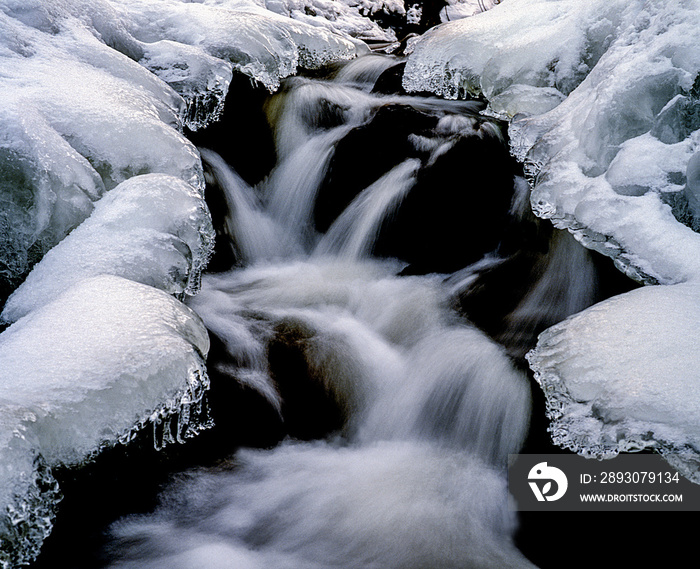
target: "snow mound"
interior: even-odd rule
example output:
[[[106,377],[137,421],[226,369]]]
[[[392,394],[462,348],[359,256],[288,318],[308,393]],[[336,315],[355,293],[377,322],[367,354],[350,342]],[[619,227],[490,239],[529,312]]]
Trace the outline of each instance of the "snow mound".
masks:
[[[589,457],[610,458],[624,451],[656,449],[686,477],[700,484],[700,353],[697,348],[697,339],[700,332],[700,287],[695,283],[645,287],[602,302],[545,331],[541,336],[537,348],[527,356],[536,378],[545,392],[554,443]]]
[[[700,227],[697,217],[697,169],[692,169],[691,158],[697,153],[700,136],[700,2],[692,1],[593,0],[588,2],[541,0],[521,0],[503,3],[482,14],[434,28],[419,41],[405,68],[404,85],[410,90],[429,90],[452,99],[482,93],[490,102],[490,113],[513,118],[510,129],[512,152],[524,163],[533,187],[532,202],[535,213],[572,232],[584,245],[614,258],[618,267],[634,279],[647,283],[675,283],[700,278],[700,236],[690,229]]]
[[[203,199],[196,190],[181,180],[163,174],[150,174],[131,178],[107,194],[96,205],[92,215],[52,250],[36,265],[23,284],[10,296],[0,317],[4,322],[12,322],[53,300],[62,292],[81,280],[102,274],[112,274],[155,287],[175,295],[193,294],[198,290],[200,275],[213,247],[214,234],[208,209]]]
[[[0,565],[13,567],[32,559],[51,528],[53,512],[59,492],[50,474],[51,466],[81,464],[105,446],[128,442],[134,434],[150,425],[154,430],[154,443],[157,447],[193,436],[208,426],[203,398],[209,384],[203,363],[210,345],[206,329],[193,311],[162,291],[113,276],[102,276],[82,281],[50,303],[18,321],[0,335],[0,454]]]

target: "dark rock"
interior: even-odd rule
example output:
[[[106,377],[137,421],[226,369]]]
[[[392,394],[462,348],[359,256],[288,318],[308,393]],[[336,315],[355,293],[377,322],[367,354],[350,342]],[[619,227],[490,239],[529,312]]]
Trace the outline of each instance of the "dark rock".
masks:
[[[380,108],[369,123],[354,129],[338,143],[326,177],[319,191],[314,212],[316,228],[324,233],[333,221],[337,218],[357,194],[401,162],[411,157],[419,157],[420,154],[409,141],[408,136],[413,133],[427,133],[437,125],[438,119],[406,105],[391,104]]]
[[[406,274],[451,273],[480,259],[487,253],[497,248],[509,218],[508,213],[513,194],[513,180],[518,167],[501,139],[473,135],[460,137],[448,151],[436,159],[433,164],[419,171],[417,182],[401,205],[393,219],[387,220],[381,230],[373,253],[378,256],[398,258],[410,264]]]
[[[408,94],[403,87],[402,82],[403,75],[406,63],[402,62],[389,68],[382,73],[377,80],[371,92],[375,94],[384,94],[389,95],[393,94],[404,95],[408,95]]]
[[[187,131],[187,136],[195,145],[205,147],[215,151],[250,185],[255,185],[267,175],[277,161],[272,131],[262,107],[270,93],[262,86],[253,82],[249,77],[235,72],[225,101],[224,111],[221,120],[195,132]]]
[[[285,430],[288,435],[298,439],[309,440],[322,438],[333,432],[338,431],[345,425],[346,417],[337,397],[326,388],[322,379],[318,378],[309,364],[306,353],[309,348],[309,343],[315,333],[299,323],[291,321],[284,321],[276,326],[275,335],[269,345],[269,361],[271,374],[276,384],[282,400],[282,414]]]

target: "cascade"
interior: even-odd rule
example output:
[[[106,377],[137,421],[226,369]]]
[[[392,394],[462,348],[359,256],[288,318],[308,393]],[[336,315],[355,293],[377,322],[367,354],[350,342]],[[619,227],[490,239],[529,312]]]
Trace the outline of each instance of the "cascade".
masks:
[[[655,513],[559,512],[554,523],[537,512],[512,512],[506,467],[511,453],[575,453],[598,460],[632,452],[657,453],[685,479],[700,483],[700,354],[695,341],[700,331],[700,0],[591,0],[582,3],[547,0],[201,0],[0,0],[0,126],[0,569],[171,569],[338,569],[560,567],[581,550],[605,566],[647,566],[651,547],[677,565],[694,525],[680,514],[660,525]]]
[[[207,170],[208,192],[224,194],[224,233],[234,254],[233,266],[203,276],[202,291],[188,302],[206,324],[216,347],[207,362],[213,382],[244,385],[277,416],[280,442],[266,450],[240,450],[217,468],[191,471],[166,489],[162,504],[149,516],[128,518],[110,528],[111,567],[357,567],[533,567],[514,544],[515,516],[508,508],[505,472],[508,454],[519,452],[527,438],[532,404],[530,382],[521,368],[522,346],[532,346],[539,330],[594,301],[597,274],[588,254],[565,235],[550,236],[528,213],[523,194],[526,188],[504,149],[502,124],[479,115],[480,104],[373,91],[381,76],[401,61],[371,54],[337,69],[325,78],[291,78],[265,105],[275,142],[277,163],[263,180],[251,187],[214,150],[200,149]],[[456,206],[465,225],[481,228],[490,224],[506,229],[497,240],[456,241],[450,231],[431,242],[447,257],[450,250],[470,250],[464,258],[477,259],[454,273],[431,263],[431,250],[403,259],[401,244],[434,232],[444,220],[452,223]],[[482,284],[503,267],[528,279],[527,289],[509,309],[488,300],[486,309],[501,328],[480,330],[470,321],[471,297],[481,304]],[[536,232],[538,269],[521,270],[511,244],[525,231]],[[351,144],[368,133],[382,135],[368,148]],[[346,179],[343,167],[354,159],[358,181]],[[214,412],[229,405],[212,397]],[[437,177],[435,171],[448,165],[454,169]],[[462,194],[456,202],[445,201],[453,193]],[[253,419],[248,428],[265,428]],[[471,175],[476,167],[488,174]]]

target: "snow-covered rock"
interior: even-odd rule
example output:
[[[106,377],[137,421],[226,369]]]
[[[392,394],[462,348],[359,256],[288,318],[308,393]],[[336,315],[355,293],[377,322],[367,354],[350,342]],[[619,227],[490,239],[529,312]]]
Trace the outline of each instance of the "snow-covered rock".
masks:
[[[83,279],[102,274],[116,275],[161,289],[176,295],[193,294],[197,291],[201,272],[207,261],[213,247],[214,234],[208,209],[202,197],[189,185],[179,179],[159,173],[132,177],[107,194],[98,202],[92,215],[44,257],[34,268],[25,281],[9,298],[0,317],[4,322],[13,322],[32,311],[50,302],[62,292]]]
[[[157,446],[189,437],[208,426],[201,402],[209,383],[203,363],[209,348],[208,334],[197,314],[163,291],[118,277],[104,275],[80,282],[50,303],[19,320],[0,335],[0,506],[4,515],[0,516],[0,565],[13,567],[32,559],[49,530],[58,492],[48,469],[57,465],[77,465],[89,459],[103,447],[127,441],[137,432],[151,425]]]
[[[609,458],[623,451],[653,449],[662,453],[668,461],[694,482],[700,483],[700,352],[697,341],[700,331],[700,287],[695,283],[641,288],[598,304],[545,331],[541,336],[537,348],[527,356],[547,399],[548,415],[552,421],[550,429],[555,443],[589,457]]]
[[[335,60],[355,57],[358,43],[327,30],[274,14],[251,2],[212,1],[204,3],[175,0],[66,0],[58,3],[41,0],[0,0],[0,93],[3,103],[0,113],[0,164],[3,174],[0,190],[0,278],[15,286],[28,269],[88,216],[96,200],[123,181],[143,173],[162,173],[177,177],[201,191],[204,186],[199,154],[181,133],[183,126],[198,129],[219,116],[234,69],[275,90],[281,79],[296,72],[298,66],[316,67]]]
[[[429,90],[450,98],[482,93],[490,101],[490,112],[513,118],[510,129],[512,152],[524,162],[533,185],[532,202],[535,213],[570,231],[585,245],[613,257],[619,267],[635,279],[650,283],[671,283],[700,278],[700,236],[677,219],[693,226],[692,207],[687,207],[687,174],[689,162],[700,142],[699,78],[700,68],[700,3],[696,1],[595,0],[587,2],[540,0],[521,0],[503,3],[482,14],[432,29],[417,43],[405,69],[404,86],[411,90]]]

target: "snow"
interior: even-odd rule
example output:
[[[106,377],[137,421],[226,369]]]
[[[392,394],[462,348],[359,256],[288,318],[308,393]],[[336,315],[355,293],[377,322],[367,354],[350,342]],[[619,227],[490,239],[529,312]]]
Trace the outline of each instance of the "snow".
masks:
[[[620,452],[647,449],[656,449],[686,477],[700,484],[700,353],[697,347],[697,339],[700,332],[700,287],[694,283],[645,287],[602,302],[545,331],[541,336],[537,348],[527,356],[547,399],[547,413],[552,422],[550,428],[555,443],[589,457],[610,458]]]
[[[490,9],[499,4],[503,0],[447,0],[446,4],[440,11],[440,21],[447,22],[469,17],[477,15]]]
[[[25,281],[9,298],[0,317],[3,321],[12,322],[53,300],[62,292],[83,279],[102,274],[111,274],[156,287],[172,294],[194,294],[198,288],[201,271],[206,264],[213,246],[214,234],[208,209],[203,199],[191,186],[176,178],[160,173],[132,177],[107,194],[97,203],[91,216],[45,256],[34,268]]]
[[[149,45],[164,40],[193,48],[196,52],[229,62],[237,70],[264,84],[271,91],[277,89],[281,79],[296,72],[297,65],[313,68],[338,59],[350,59],[356,55],[355,43],[328,30],[280,16],[264,9],[252,1],[211,0],[207,2],[185,2],[181,0],[124,0],[114,6],[122,15],[125,27],[134,38]],[[182,62],[175,51],[170,58],[159,48],[162,59],[157,73],[161,75],[178,71]]]
[[[589,1],[521,0],[503,3],[482,14],[432,29],[417,43],[405,69],[404,86],[411,90],[429,90],[450,98],[482,93],[490,102],[490,113],[513,118],[510,129],[512,152],[524,162],[533,187],[532,200],[534,212],[569,230],[585,245],[614,258],[617,266],[635,279],[648,283],[676,283],[700,278],[700,236],[676,218],[697,227],[692,215],[692,190],[685,190],[688,165],[700,142],[697,77],[700,70],[700,4],[696,1]]]
[[[199,317],[187,307],[162,291],[118,277],[105,275],[82,281],[45,306],[24,317],[0,334],[0,392],[0,465],[0,505],[12,515],[0,518],[0,536],[11,536],[27,525],[36,532],[35,507],[49,512],[56,497],[54,491],[43,497],[33,482],[43,474],[37,470],[43,461],[49,468],[59,464],[74,465],[83,462],[105,446],[128,441],[136,432],[152,424],[156,446],[193,436],[207,425],[206,420],[200,421],[203,393],[209,386],[203,363],[209,348],[208,335]],[[16,542],[30,558],[45,535],[39,534],[34,542]],[[8,549],[0,550],[0,562],[7,562]]]
[[[0,0],[0,171],[0,290],[14,289],[34,265],[35,269],[4,308],[3,320],[15,323],[0,335],[0,506],[6,514],[0,522],[3,539],[0,567],[31,560],[50,529],[59,493],[49,471],[52,465],[80,463],[105,445],[125,440],[149,421],[160,424],[156,445],[197,432],[196,411],[207,383],[203,362],[209,340],[197,316],[172,297],[195,293],[212,244],[211,222],[202,198],[204,181],[199,151],[181,134],[185,127],[195,130],[220,117],[233,72],[243,73],[272,91],[300,66],[317,67],[336,60],[353,58],[362,47],[358,41],[324,28],[276,15],[254,1],[104,0]]]

